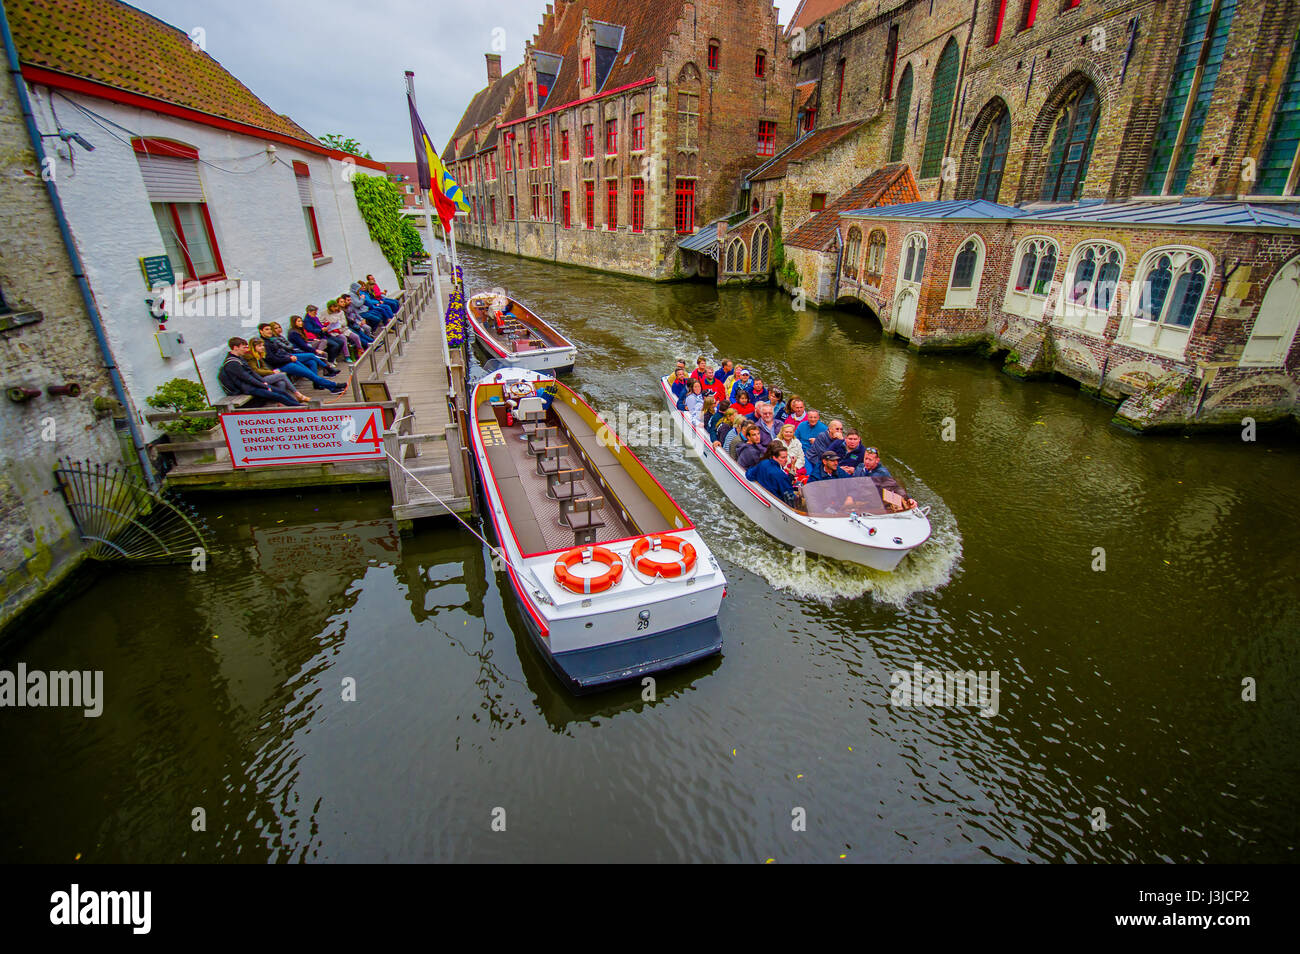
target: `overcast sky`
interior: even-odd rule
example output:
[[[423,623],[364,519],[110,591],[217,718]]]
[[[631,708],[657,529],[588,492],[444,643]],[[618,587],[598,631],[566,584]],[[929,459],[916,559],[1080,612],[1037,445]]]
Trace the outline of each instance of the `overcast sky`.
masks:
[[[379,161],[412,161],[413,147],[404,94],[404,70],[414,70],[418,108],[437,149],[442,149],[473,94],[486,85],[485,53],[493,50],[494,35],[504,42],[503,73],[521,63],[525,41],[532,38],[544,13],[546,0],[315,0],[307,4],[276,0],[224,0],[134,0],[134,5],[188,33],[198,26],[205,31],[206,51],[277,112],[286,114],[316,137],[335,132],[355,138]]]

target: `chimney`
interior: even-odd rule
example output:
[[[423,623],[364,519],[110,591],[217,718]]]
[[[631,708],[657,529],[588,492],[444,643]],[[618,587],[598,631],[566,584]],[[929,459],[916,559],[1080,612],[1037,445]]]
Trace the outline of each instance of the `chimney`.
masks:
[[[485,54],[487,70],[487,76],[489,84],[493,83],[501,79],[501,58],[500,54],[492,53]]]

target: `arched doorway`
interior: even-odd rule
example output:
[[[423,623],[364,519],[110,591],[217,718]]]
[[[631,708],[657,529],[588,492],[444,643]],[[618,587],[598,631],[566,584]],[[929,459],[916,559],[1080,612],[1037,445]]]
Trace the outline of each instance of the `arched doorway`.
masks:
[[[917,298],[913,289],[907,287],[899,295],[896,301],[894,311],[894,333],[911,340],[913,335],[917,306]]]
[[[1284,266],[1271,282],[1262,302],[1240,362],[1242,366],[1277,366],[1283,364],[1294,340],[1297,328],[1300,324],[1300,256]]]

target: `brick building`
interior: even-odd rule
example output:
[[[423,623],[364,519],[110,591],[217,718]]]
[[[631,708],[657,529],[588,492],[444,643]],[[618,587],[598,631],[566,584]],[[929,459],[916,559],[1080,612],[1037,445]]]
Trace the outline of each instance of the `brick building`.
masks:
[[[416,162],[385,162],[387,176],[402,196],[403,209],[422,211],[424,206],[418,183],[417,166]]]
[[[797,81],[814,81],[815,128],[829,118],[857,123],[858,162],[903,161],[915,169],[922,202],[885,209],[826,209],[811,220],[833,215],[840,240],[821,250],[790,245],[790,284],[800,284],[811,303],[858,302],[921,350],[985,343],[1006,356],[1014,373],[1058,372],[1122,401],[1118,417],[1139,428],[1294,414],[1300,378],[1294,339],[1300,316],[1300,201],[1296,197],[1300,160],[1300,3],[1278,0],[1249,7],[1234,0],[1178,0],[1108,4],[1071,0],[1049,6],[1000,0],[990,5],[910,3],[845,4],[802,33],[807,50],[792,49]],[[829,181],[846,163],[826,149],[802,163],[808,181]],[[784,183],[787,210],[804,201],[793,183]]]
[[[701,0],[693,3],[614,0],[562,0],[550,6],[519,67],[502,77],[499,58],[488,57],[488,85],[473,98],[444,153],[473,207],[469,228],[459,228],[457,239],[522,255],[656,278],[682,277],[690,269],[674,246],[702,226],[737,210],[742,177],[791,140],[789,60],[784,54],[776,11],[769,0]]]

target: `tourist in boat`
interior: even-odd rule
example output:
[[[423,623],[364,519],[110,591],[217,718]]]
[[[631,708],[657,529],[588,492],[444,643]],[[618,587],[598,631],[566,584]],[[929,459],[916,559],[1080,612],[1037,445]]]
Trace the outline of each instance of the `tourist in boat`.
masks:
[[[670,385],[670,388],[676,400],[676,405],[678,410],[685,410],[685,397],[689,392],[688,381],[684,367],[678,367],[674,373],[674,377]]]
[[[741,367],[736,373],[733,384],[729,387],[729,398],[733,404],[737,402],[738,396],[742,393],[746,394],[750,399],[749,403],[754,403],[753,386],[749,370]]]
[[[774,441],[766,449],[758,462],[745,471],[746,479],[758,484],[778,499],[790,503],[795,497],[794,485],[786,470],[788,459],[787,448],[779,441]]]
[[[779,435],[780,425],[776,422],[773,407],[769,402],[756,403],[755,422],[759,428],[761,436],[761,443],[766,447]]]
[[[780,419],[784,422],[790,422],[794,423],[796,427],[806,419],[805,401],[797,395],[792,394],[790,398],[786,409],[785,416]]]
[[[765,449],[760,440],[760,431],[756,424],[748,423],[744,430],[746,443],[736,452],[735,460],[742,470],[746,470],[758,462],[763,455]]]
[[[786,406],[782,389],[778,388],[772,388],[770,400],[773,406],[774,416],[778,422],[785,422]]]
[[[888,469],[883,466],[878,450],[874,447],[864,447],[863,452],[863,458],[861,470],[856,476],[875,477],[892,477]]]
[[[711,442],[718,440],[718,430],[726,416],[729,406],[727,402],[719,402],[711,395],[706,395],[703,413],[704,417],[704,425],[708,433]],[[712,408],[710,411],[710,401],[712,401]]]
[[[811,448],[806,451],[806,457],[810,470],[816,470],[819,466],[820,458],[828,451],[833,452],[838,460],[844,452],[843,431],[843,423],[838,420],[831,420],[826,426],[826,430],[812,441]]]
[[[866,449],[862,442],[858,431],[852,427],[844,431],[843,444],[843,449],[839,451],[840,457],[839,461],[840,469],[845,471],[851,476],[864,476],[856,472],[863,466]]]
[[[796,425],[792,423],[786,422],[780,426],[778,438],[787,449],[788,455],[787,471],[794,477],[805,465],[802,444],[794,437]]]
[[[294,387],[287,374],[271,367],[266,360],[265,342],[259,336],[248,339],[249,350],[244,359],[249,368],[261,377],[264,383],[271,388],[279,390],[292,396],[301,403],[307,403],[308,398]]]
[[[690,375],[692,379],[699,380],[704,392],[708,393],[712,390],[712,386],[714,382],[714,372],[709,366],[708,357],[701,355],[697,357],[697,362],[695,370]]]
[[[820,465],[809,469],[809,482],[813,482],[831,479],[844,479],[849,477],[850,475],[840,470],[838,464],[838,455],[831,451],[828,451],[822,455]]]
[[[724,359],[721,363],[720,367],[715,371],[714,379],[725,386],[726,381],[731,377],[733,369],[733,362],[729,359]]]
[[[226,393],[233,396],[242,394],[292,407],[301,406],[301,402],[287,392],[275,389],[267,385],[262,378],[251,369],[246,360],[249,350],[248,342],[244,338],[233,337],[228,340],[228,353],[218,374],[218,381]]]
[[[721,419],[716,426],[716,434],[714,438],[714,445],[729,454],[728,440],[736,430],[736,426],[740,418],[733,408],[728,407]]]
[[[796,427],[796,437],[803,445],[805,459],[808,463],[810,474],[815,463],[812,453],[812,444],[816,438],[827,431],[827,425],[821,422],[819,412],[815,409],[808,409],[806,416]],[[791,402],[792,406],[796,399],[792,398]]]
[[[749,399],[749,395],[747,391],[741,391],[738,396],[731,399],[731,407],[742,417],[748,417],[755,412],[755,408]]]
[[[756,374],[752,381],[751,397],[753,402],[756,406],[761,402],[766,402],[770,401],[770,396],[769,391],[760,378]]]
[[[729,413],[734,414],[730,427],[722,443],[722,450],[734,460],[739,449],[745,442],[745,428],[748,423],[733,407]]]
[[[701,409],[700,413],[692,422],[698,424],[703,427],[706,431],[711,433],[709,427],[710,419],[716,414],[716,400],[711,393],[706,392],[702,396]]]
[[[689,420],[700,422],[704,399],[701,383],[696,377],[688,380],[688,391],[684,398],[684,404]]]

